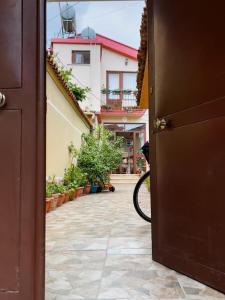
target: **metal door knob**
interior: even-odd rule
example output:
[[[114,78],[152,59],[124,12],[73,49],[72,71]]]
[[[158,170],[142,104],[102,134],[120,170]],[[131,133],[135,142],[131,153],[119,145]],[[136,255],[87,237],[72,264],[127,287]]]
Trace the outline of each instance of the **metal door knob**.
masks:
[[[167,121],[163,118],[159,119],[161,118],[157,118],[154,123],[154,125],[155,129],[160,130],[165,130],[167,126]]]
[[[0,108],[4,106],[6,102],[6,98],[4,94],[0,92]]]

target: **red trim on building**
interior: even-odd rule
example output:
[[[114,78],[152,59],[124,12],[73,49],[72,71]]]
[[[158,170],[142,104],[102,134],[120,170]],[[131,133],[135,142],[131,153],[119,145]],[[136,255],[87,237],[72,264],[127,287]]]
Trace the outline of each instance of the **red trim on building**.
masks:
[[[79,37],[79,36],[75,38],[54,38],[51,40],[52,44],[56,43],[61,44],[92,44],[101,45],[102,47],[115,52],[123,55],[132,59],[137,60],[137,56],[138,52],[137,49],[134,48],[114,40],[101,35],[97,34],[95,39],[87,39]]]
[[[100,120],[100,123],[103,118],[116,117],[127,117],[131,116],[137,118],[139,118],[143,116],[146,110],[140,109],[124,110],[126,109],[115,109],[109,110],[101,109],[101,111],[96,113],[96,115],[98,119],[99,122]]]

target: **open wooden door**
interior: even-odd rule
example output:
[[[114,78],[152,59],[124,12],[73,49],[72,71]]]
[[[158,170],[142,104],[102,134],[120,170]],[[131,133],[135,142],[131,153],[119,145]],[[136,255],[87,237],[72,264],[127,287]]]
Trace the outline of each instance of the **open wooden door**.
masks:
[[[45,160],[45,88],[44,83],[45,79],[44,56],[44,1],[40,0],[33,1],[29,0],[9,0],[0,2],[0,88],[0,210],[0,300],[44,300],[44,200]]]
[[[225,25],[224,20],[225,0],[191,0],[154,0],[149,2],[150,29],[151,33],[150,43],[151,81],[153,88],[153,93],[151,101],[151,139],[152,203],[153,259],[219,290],[225,292]]]

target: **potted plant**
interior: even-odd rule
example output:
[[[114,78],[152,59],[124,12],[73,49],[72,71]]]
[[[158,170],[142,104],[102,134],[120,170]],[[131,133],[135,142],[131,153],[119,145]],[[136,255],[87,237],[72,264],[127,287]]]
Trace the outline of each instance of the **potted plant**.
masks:
[[[70,182],[69,186],[68,186],[70,190],[70,200],[73,200],[77,198],[77,186],[78,186],[76,182],[77,181],[72,181],[74,182]]]
[[[46,184],[46,194],[45,205],[46,213],[50,212],[51,210],[53,198],[52,195],[52,191],[49,185],[48,184],[47,182]]]
[[[74,188],[70,188],[68,191],[69,199],[70,201],[74,200],[74,195],[75,189]]]
[[[86,174],[83,173],[79,167],[75,166],[74,167],[74,173],[75,181],[77,185],[76,191],[77,193],[77,197],[78,197],[82,196],[84,192],[84,188],[86,184],[87,180],[86,178]]]
[[[91,189],[91,185],[88,183],[87,183],[84,188],[84,192],[85,194],[89,194]]]
[[[64,193],[65,189],[63,185],[64,184],[59,183],[57,184],[56,185],[56,190],[58,193],[57,203],[57,207],[59,207],[64,203],[65,199],[65,195]]]
[[[80,151],[78,156],[77,163],[83,174],[86,174],[87,179],[91,186],[90,192],[93,193],[100,190],[98,182],[101,185],[109,181],[109,175],[112,171],[118,167],[122,160],[122,139],[118,138],[114,140],[113,133],[106,129],[101,125],[96,127],[94,131],[91,133],[83,136],[83,139]]]
[[[64,203],[68,202],[69,200],[69,192],[68,187],[65,187],[64,195],[65,195]]]
[[[123,94],[126,95],[131,95],[132,91],[133,90],[128,89],[124,89],[126,90],[123,90]]]
[[[112,110],[112,106],[110,105],[103,105],[101,106],[101,110],[104,110],[102,111],[107,110]]]
[[[120,95],[121,92],[120,89],[114,89],[116,90],[112,90],[112,94],[115,95]]]
[[[102,95],[103,94],[110,94],[111,92],[109,89],[103,88],[101,90]]]
[[[51,206],[51,210],[54,210],[57,206],[58,197],[59,195],[56,182],[55,183],[55,179],[54,176],[51,180],[51,177],[47,183],[47,188],[50,193],[51,193],[52,197]]]

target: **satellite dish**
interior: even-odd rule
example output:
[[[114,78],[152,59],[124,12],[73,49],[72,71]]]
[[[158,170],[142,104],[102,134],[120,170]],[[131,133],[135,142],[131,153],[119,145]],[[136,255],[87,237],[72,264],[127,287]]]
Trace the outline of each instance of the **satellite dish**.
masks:
[[[62,23],[63,31],[66,33],[76,33],[76,15],[74,6],[71,5],[67,3],[60,7],[60,14]]]
[[[82,30],[81,35],[82,38],[90,39],[94,39],[96,38],[96,34],[95,30],[89,27],[86,27],[86,28]]]

